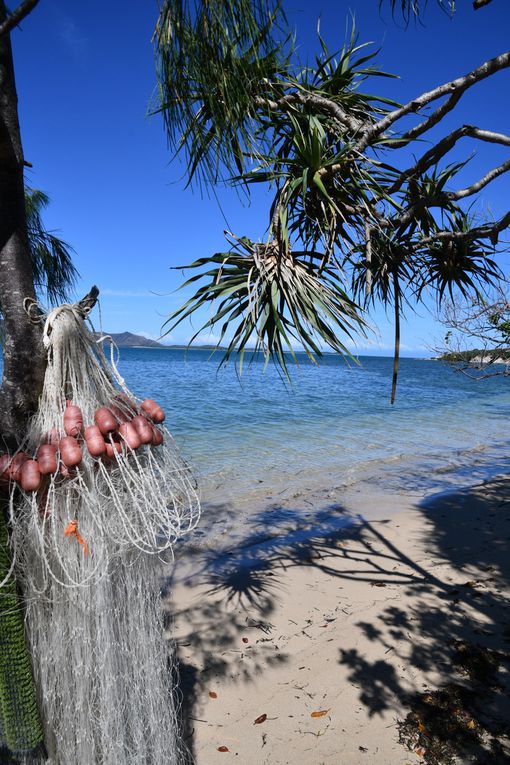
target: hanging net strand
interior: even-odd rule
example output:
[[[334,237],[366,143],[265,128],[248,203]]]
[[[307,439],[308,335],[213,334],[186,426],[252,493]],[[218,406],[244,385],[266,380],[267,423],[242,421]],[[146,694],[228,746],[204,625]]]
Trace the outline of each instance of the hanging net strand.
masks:
[[[118,372],[112,346],[110,362],[85,320],[98,297],[91,292],[88,302],[60,306],[45,316],[31,304],[26,307],[33,320],[44,324],[42,336],[47,355],[46,373],[38,410],[30,423],[18,454],[0,467],[11,478],[10,511],[11,540],[15,558],[15,573],[26,599],[27,635],[40,701],[50,765],[176,765],[182,761],[177,727],[176,706],[168,671],[168,646],[164,637],[159,591],[162,559],[167,561],[177,540],[194,527],[200,514],[195,479],[163,424],[164,412],[154,401],[136,399]]]

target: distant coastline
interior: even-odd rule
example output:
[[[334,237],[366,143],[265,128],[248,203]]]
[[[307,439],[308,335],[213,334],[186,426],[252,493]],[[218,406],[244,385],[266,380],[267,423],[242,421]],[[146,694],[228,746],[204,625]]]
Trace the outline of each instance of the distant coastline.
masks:
[[[166,350],[185,350],[183,351],[191,350],[214,351],[222,351],[226,350],[226,347],[220,346],[196,345],[165,345],[159,343],[155,345],[132,345],[116,343],[119,348],[127,348],[129,347],[139,349]]]
[[[145,348],[158,349],[188,350],[190,348],[196,350],[227,350],[224,347],[212,345],[193,345],[191,346],[179,344],[171,344],[167,345],[140,335],[125,331],[121,333],[96,332],[95,334],[98,339],[102,337],[110,337],[119,348],[132,348],[141,349]]]
[[[117,333],[110,333],[106,331],[102,333],[96,332],[95,334],[98,339],[101,337],[111,337],[118,348],[149,349],[159,350],[204,351],[215,352],[217,351],[224,352],[228,350],[226,346],[210,344],[165,344],[128,331]],[[353,358],[373,357],[372,356],[383,358],[392,356],[386,356],[385,352],[367,353],[365,348],[365,352],[352,350]],[[404,353],[403,357],[416,358],[420,360],[443,360],[438,358],[407,356]],[[324,357],[341,355],[333,351],[323,350]],[[258,350],[255,355],[260,355],[262,351]],[[303,353],[302,350],[297,349],[296,353]]]
[[[438,360],[453,363],[465,363],[475,365],[501,364],[506,365],[510,364],[510,348],[498,348],[496,349],[472,349],[445,353],[438,357]]]

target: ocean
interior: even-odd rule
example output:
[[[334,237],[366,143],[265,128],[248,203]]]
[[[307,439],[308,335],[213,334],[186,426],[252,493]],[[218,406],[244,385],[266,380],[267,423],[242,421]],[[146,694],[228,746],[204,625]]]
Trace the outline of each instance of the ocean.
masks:
[[[129,386],[138,396],[154,398],[166,409],[168,426],[181,451],[196,473],[205,514],[200,534],[233,534],[249,527],[253,513],[272,507],[275,520],[280,510],[287,519],[290,510],[308,516],[307,497],[322,492],[326,503],[333,488],[337,501],[343,492],[379,490],[422,495],[472,485],[510,469],[509,441],[510,380],[502,377],[474,381],[438,361],[405,358],[401,360],[396,403],[390,406],[392,358],[360,357],[358,365],[327,354],[317,367],[299,354],[299,367],[291,369],[292,385],[283,380],[275,367],[256,360],[238,376],[234,364],[218,369],[219,355],[203,350],[149,349],[122,349],[118,368]]]

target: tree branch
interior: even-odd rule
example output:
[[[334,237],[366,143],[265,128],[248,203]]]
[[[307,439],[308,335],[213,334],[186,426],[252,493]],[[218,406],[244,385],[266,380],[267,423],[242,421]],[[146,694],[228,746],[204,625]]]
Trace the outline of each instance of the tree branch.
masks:
[[[25,0],[0,24],[0,36],[7,34],[23,20],[35,7],[39,2],[39,0]]]
[[[408,114],[417,113],[426,105],[444,96],[450,95],[450,98],[419,126],[410,131],[402,137],[401,141],[408,141],[429,129],[441,119],[445,113],[453,108],[464,92],[475,84],[503,69],[510,67],[510,51],[487,61],[464,76],[457,78],[419,96],[398,109],[391,112],[382,119],[364,131],[364,136],[353,146],[353,151],[362,153],[377,138],[396,122]]]
[[[490,171],[478,181],[474,183],[470,186],[455,192],[447,192],[446,195],[449,200],[456,201],[462,199],[480,191],[484,187],[497,177],[510,170],[510,160],[508,160]]]
[[[315,106],[319,111],[327,114],[341,123],[354,133],[358,133],[361,130],[366,129],[368,121],[363,121],[356,118],[346,112],[335,102],[322,96],[315,94],[295,91],[277,100],[273,100],[257,96],[255,98],[255,105],[260,108],[268,108],[273,111],[285,110],[285,106],[298,104]]]
[[[493,1],[491,0],[473,0],[473,10],[477,10],[491,3]]]
[[[483,130],[471,125],[465,125],[455,130],[440,141],[423,155],[414,166],[404,171],[387,192],[390,194],[397,192],[405,181],[412,177],[416,177],[424,172],[439,161],[443,156],[449,152],[460,138],[465,137],[472,137],[483,141],[505,145],[510,147],[510,136],[492,131]]]
[[[417,247],[427,246],[439,241],[462,241],[460,240],[471,241],[480,238],[489,238],[493,243],[497,242],[497,236],[501,231],[510,226],[510,210],[499,220],[493,223],[477,227],[465,232],[442,231],[434,234],[421,240],[417,243]]]
[[[400,139],[393,144],[394,147],[399,148],[403,147],[413,140],[429,130],[441,121],[446,114],[453,110],[461,98],[463,92],[459,92],[452,95],[442,104],[427,118],[404,134]]]
[[[83,314],[85,319],[94,307],[97,301],[99,294],[99,290],[97,286],[93,285],[90,291],[78,303],[79,307]]]

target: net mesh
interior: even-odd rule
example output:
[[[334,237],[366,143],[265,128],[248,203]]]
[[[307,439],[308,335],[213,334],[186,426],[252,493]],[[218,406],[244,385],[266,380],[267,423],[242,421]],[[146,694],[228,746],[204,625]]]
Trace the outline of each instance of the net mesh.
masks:
[[[180,456],[169,432],[163,428],[164,442],[161,446],[144,445],[134,451],[126,446],[111,460],[92,458],[85,447],[81,464],[71,470],[60,462],[58,471],[45,478],[40,491],[24,493],[21,505],[11,497],[11,542],[15,553],[16,571],[27,604],[27,636],[32,657],[51,765],[173,765],[182,761],[176,714],[176,700],[171,685],[169,649],[164,637],[159,591],[162,559],[167,560],[177,539],[192,528],[198,520],[199,508],[192,472]],[[79,306],[61,306],[48,315],[43,335],[49,359],[39,409],[31,421],[22,450],[34,455],[40,444],[65,436],[63,417],[67,400],[81,408],[84,424],[92,424],[98,407],[115,405],[129,419],[138,403],[85,324]]]

